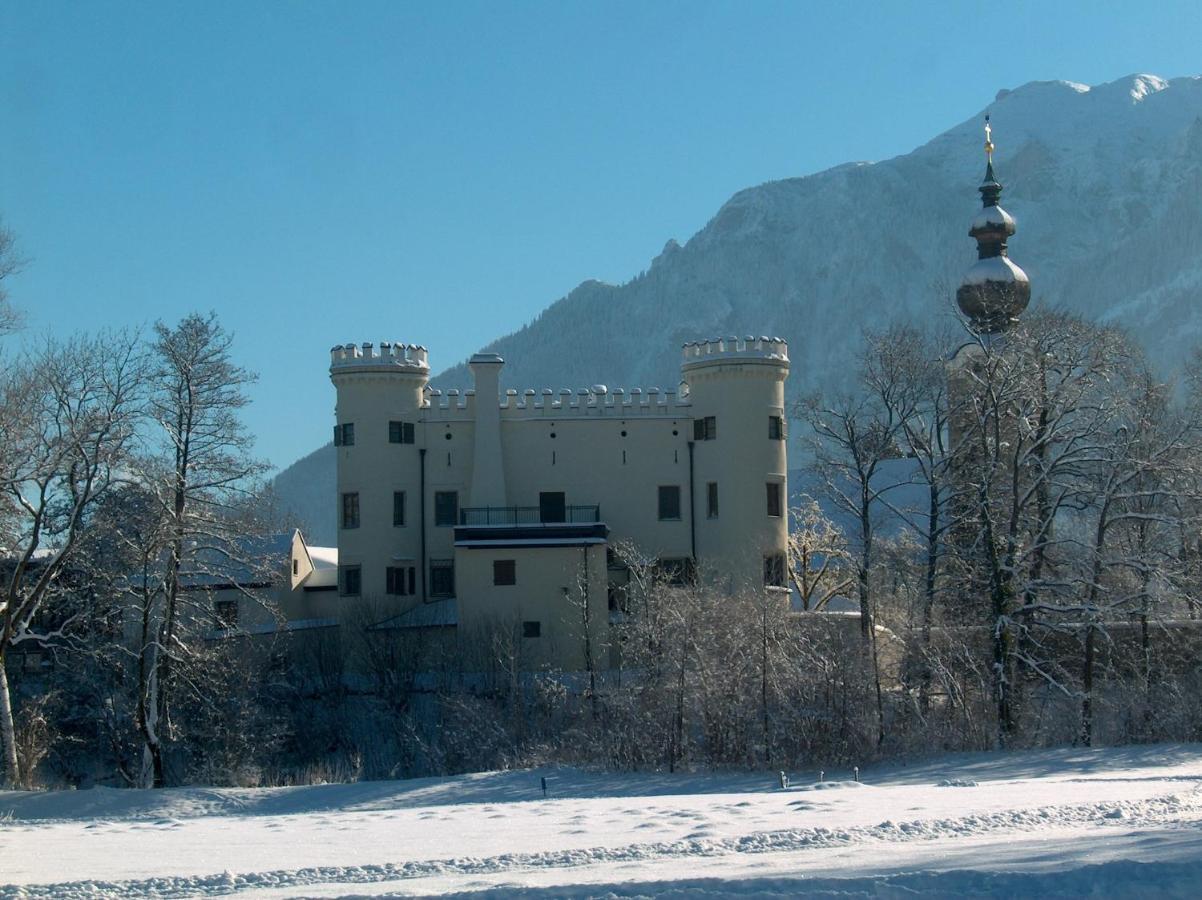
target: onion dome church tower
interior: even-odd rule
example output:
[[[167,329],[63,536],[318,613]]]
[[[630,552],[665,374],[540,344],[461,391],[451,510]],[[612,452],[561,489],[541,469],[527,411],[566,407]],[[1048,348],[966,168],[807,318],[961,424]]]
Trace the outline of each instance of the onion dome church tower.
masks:
[[[969,233],[978,243],[978,260],[966,273],[956,295],[958,305],[974,331],[981,336],[1003,333],[1013,325],[1030,301],[1030,282],[1025,272],[1008,258],[1007,241],[1016,231],[1014,219],[998,205],[1002,188],[995,175],[992,160],[994,145],[991,139],[992,130],[987,116],[985,125],[987,166],[983,183],[979,187],[983,208],[973,222]]]

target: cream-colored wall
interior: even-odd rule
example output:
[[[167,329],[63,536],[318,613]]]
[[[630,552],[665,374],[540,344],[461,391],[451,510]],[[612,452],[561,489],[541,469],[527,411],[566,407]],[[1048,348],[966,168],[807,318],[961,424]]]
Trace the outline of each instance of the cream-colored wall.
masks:
[[[356,445],[338,448],[338,493],[359,492],[360,528],[339,530],[339,563],[362,566],[362,595],[402,612],[420,602],[423,579],[428,597],[429,560],[454,558],[461,623],[483,616],[482,603],[504,604],[514,592],[491,585],[491,565],[476,566],[484,551],[454,548],[454,528],[434,526],[436,491],[456,490],[460,509],[473,505],[472,497],[487,497],[489,504],[537,507],[541,491],[563,491],[568,505],[599,505],[611,542],[632,542],[649,557],[676,558],[692,556],[691,514],[700,572],[732,590],[762,583],[763,555],[785,552],[788,519],[767,516],[765,483],[778,480],[787,507],[785,442],[768,438],[768,416],[784,414],[784,382],[788,372],[787,349],[782,341],[725,341],[686,346],[682,368],[687,393],[648,391],[509,391],[492,399],[506,375],[498,362],[476,366],[484,393],[428,390],[424,350],[395,366],[373,350],[335,348],[331,376],[338,391],[337,422],[355,422]],[[385,568],[391,565],[418,567],[418,597],[385,597]],[[538,596],[563,579],[558,551],[532,550],[527,570],[547,569]],[[675,484],[682,491],[680,520],[658,520],[658,487]],[[694,478],[690,495],[689,454],[694,418],[716,416],[718,439],[694,442]],[[389,420],[416,422],[416,444],[389,444]],[[425,460],[426,566],[422,566],[420,485],[422,452]],[[407,492],[407,525],[392,526],[392,493]],[[706,517],[706,484],[718,483],[719,517]],[[482,435],[477,433],[477,402],[489,404]],[[474,474],[502,484],[472,484]],[[476,451],[488,457],[475,467]],[[605,577],[604,559],[597,576]]]
[[[610,541],[632,541],[647,553],[667,557],[691,556],[688,496],[688,439],[692,426],[687,407],[679,407],[675,416],[545,418],[540,416],[509,416],[502,420],[502,438],[510,505],[538,507],[540,491],[563,491],[569,505],[599,505],[601,517],[610,530]],[[658,520],[658,486],[677,485],[681,492],[681,519],[669,521]]]
[[[595,544],[584,547],[460,549],[456,558],[459,628],[466,633],[486,633],[489,627],[520,628],[523,621],[540,621],[541,636],[522,639],[522,660],[532,667],[551,665],[575,671],[585,669],[585,609],[586,595],[595,668],[606,668],[609,660],[606,554],[604,544]],[[514,560],[517,583],[508,587],[493,584],[493,561]]]

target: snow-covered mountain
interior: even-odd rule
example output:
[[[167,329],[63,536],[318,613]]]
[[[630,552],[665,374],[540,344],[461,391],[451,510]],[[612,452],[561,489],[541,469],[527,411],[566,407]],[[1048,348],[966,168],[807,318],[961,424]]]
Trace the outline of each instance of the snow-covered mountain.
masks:
[[[840,384],[856,355],[862,328],[899,318],[948,316],[955,285],[976,255],[967,230],[980,201],[975,191],[983,173],[982,128],[985,112],[992,118],[1003,205],[1018,221],[1010,253],[1032,278],[1033,298],[1129,325],[1167,368],[1202,341],[1202,76],[1172,79],[1137,74],[1092,88],[1070,82],[1035,82],[999,94],[986,109],[908,154],[878,163],[850,163],[810,176],[772,182],[738,192],[687,244],[670,241],[648,270],[622,286],[586,281],[519,330],[483,348],[505,356],[504,387],[578,387],[602,381],[612,386],[673,386],[678,380],[680,343],[698,338],[749,333],[785,336],[791,347],[790,393]],[[331,502],[333,456],[327,463],[303,459],[304,479],[283,472],[276,486],[299,507]],[[469,387],[471,377],[462,363],[441,373],[434,382],[441,387]],[[301,503],[300,485],[314,493],[314,504]],[[328,469],[328,482],[316,484],[311,473]]]

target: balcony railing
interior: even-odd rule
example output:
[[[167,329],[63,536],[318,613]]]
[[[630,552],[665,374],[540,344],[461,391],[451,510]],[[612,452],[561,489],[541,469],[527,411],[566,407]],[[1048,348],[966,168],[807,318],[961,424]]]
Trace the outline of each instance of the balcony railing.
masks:
[[[471,526],[600,523],[599,505],[568,505],[561,508],[549,510],[534,506],[471,507],[460,508],[460,525]]]

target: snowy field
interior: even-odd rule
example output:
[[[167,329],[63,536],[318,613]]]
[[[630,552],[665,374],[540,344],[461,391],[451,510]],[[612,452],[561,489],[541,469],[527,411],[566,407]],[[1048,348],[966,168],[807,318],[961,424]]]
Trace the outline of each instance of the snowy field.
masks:
[[[270,789],[93,790],[51,793],[0,793],[0,897],[178,897],[235,895],[250,898],[460,894],[529,897],[736,896],[905,897],[1202,897],[1202,745],[968,755],[864,771],[858,784],[849,772],[793,772],[793,787],[781,791],[774,775],[606,775],[558,769],[478,774],[441,779]],[[549,798],[541,796],[541,777],[548,777]]]

